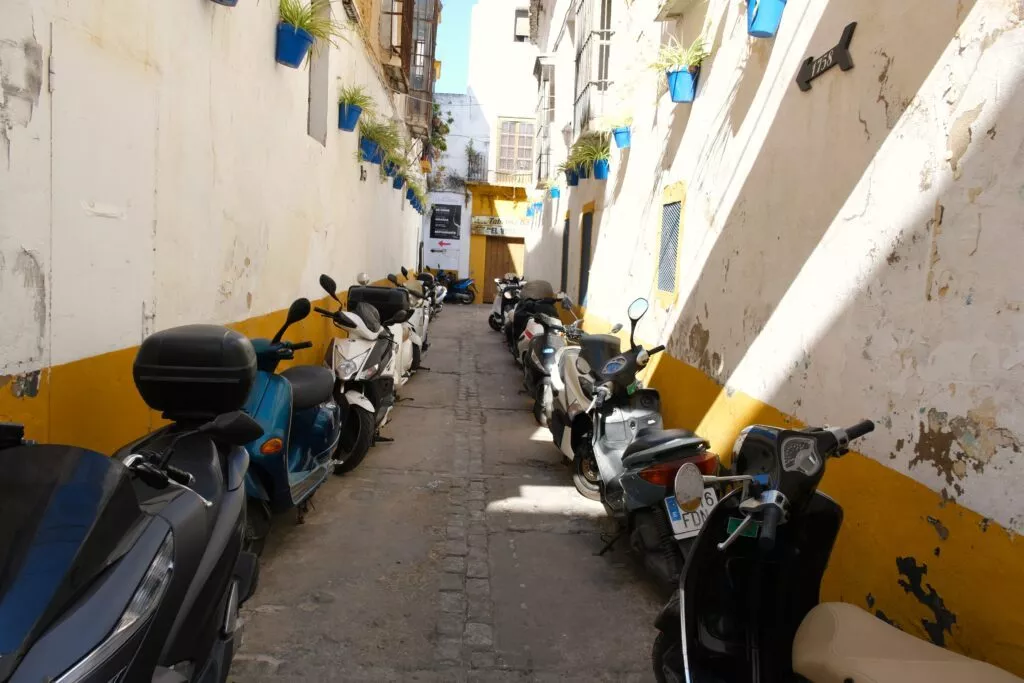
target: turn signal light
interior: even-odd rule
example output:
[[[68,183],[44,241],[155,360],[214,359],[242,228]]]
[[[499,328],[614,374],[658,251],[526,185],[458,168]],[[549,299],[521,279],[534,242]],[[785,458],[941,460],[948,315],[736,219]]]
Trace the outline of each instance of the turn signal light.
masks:
[[[274,455],[279,453],[283,448],[283,440],[277,437],[272,437],[264,442],[261,446],[260,449],[261,454],[266,455]]]
[[[642,470],[637,474],[643,479],[652,484],[665,487],[673,487],[676,474],[684,463],[693,463],[705,475],[714,475],[719,469],[719,459],[716,453],[705,452],[697,456],[683,458],[668,462],[658,463]]]

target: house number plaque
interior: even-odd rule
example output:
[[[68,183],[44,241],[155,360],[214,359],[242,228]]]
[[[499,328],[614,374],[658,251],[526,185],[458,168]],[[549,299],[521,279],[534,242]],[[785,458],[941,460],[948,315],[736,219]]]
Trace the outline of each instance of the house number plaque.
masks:
[[[851,22],[845,28],[838,44],[817,58],[809,57],[804,61],[797,75],[796,82],[801,91],[807,92],[811,89],[810,82],[838,64],[842,71],[847,71],[853,68],[854,64],[849,49],[857,22]]]

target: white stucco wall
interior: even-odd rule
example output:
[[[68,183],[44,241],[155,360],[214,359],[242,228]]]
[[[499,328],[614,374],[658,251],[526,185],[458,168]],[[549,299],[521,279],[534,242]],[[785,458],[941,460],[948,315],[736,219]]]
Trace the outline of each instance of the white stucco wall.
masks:
[[[530,243],[526,273],[559,282],[563,215],[570,209],[569,291],[575,295],[578,275],[580,207],[597,202],[589,311],[606,320],[623,320],[628,302],[641,294],[655,300],[656,262],[663,187],[682,180],[687,186],[675,304],[652,309],[639,334],[713,377],[729,391],[737,390],[813,424],[875,418],[879,429],[863,447],[865,454],[1019,533],[1024,530],[1024,469],[1018,456],[1024,436],[1023,279],[1016,257],[1024,232],[1024,6],[1018,1],[856,3],[821,0],[789,5],[775,41],[748,38],[744,5],[720,0],[699,4],[681,22],[655,23],[656,1],[637,0],[628,14],[616,4],[613,72],[627,78],[635,113],[632,149],[613,153],[609,181],[586,180],[561,203],[546,202],[542,237]],[[672,104],[665,91],[664,76],[644,69],[667,31],[690,43],[703,28],[713,47],[694,105]],[[852,42],[853,70],[832,69],[801,93],[793,81],[803,60],[832,48],[849,21],[859,22]],[[549,30],[542,52],[551,51],[558,27]],[[571,81],[557,94],[561,103],[572,98]]]
[[[336,92],[342,82],[367,85],[382,110],[390,115],[390,99],[356,32],[330,50],[326,147],[307,135],[309,71],[278,66],[274,60],[277,3],[243,2],[231,9],[209,2],[141,3],[88,0],[73,3],[12,0],[0,6],[0,72],[4,89],[0,108],[0,304],[6,315],[0,338],[0,375],[69,361],[137,344],[147,332],[183,323],[237,321],[286,307],[297,295],[320,297],[317,275],[327,271],[344,287],[363,269],[376,278],[415,262],[421,220],[396,191],[377,179],[377,166],[365,165],[369,178],[360,181],[360,165],[354,160],[357,136],[336,129]]]

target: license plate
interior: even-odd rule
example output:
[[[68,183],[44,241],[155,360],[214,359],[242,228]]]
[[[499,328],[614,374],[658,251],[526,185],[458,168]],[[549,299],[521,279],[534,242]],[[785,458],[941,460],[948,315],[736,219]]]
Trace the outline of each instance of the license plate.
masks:
[[[664,503],[672,526],[674,537],[678,539],[693,537],[699,533],[708,516],[718,501],[716,491],[712,488],[705,488],[701,500],[700,507],[692,512],[683,511],[679,506],[674,496],[665,497]]]

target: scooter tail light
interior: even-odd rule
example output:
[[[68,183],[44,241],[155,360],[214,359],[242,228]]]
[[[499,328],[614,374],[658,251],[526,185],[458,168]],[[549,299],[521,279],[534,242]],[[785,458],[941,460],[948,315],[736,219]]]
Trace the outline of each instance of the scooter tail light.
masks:
[[[281,452],[283,448],[283,440],[277,437],[273,437],[266,440],[260,447],[260,453],[264,455],[275,455]]]
[[[707,451],[699,455],[682,458],[676,460],[654,464],[638,472],[639,477],[652,484],[669,488],[673,487],[676,474],[683,464],[690,463],[696,465],[703,475],[714,475],[719,469],[719,458],[717,454]]]

